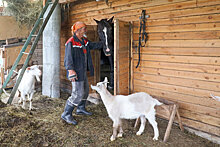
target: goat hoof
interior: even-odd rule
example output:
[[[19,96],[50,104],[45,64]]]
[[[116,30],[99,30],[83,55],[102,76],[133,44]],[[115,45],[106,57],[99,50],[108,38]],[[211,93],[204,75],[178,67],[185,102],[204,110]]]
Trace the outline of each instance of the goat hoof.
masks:
[[[29,108],[29,110],[35,111],[39,109],[39,108],[38,108],[33,107]]]
[[[158,137],[154,137],[153,140],[158,140]]]
[[[136,134],[138,136],[139,136],[143,133],[138,131]]]
[[[25,111],[26,107],[22,105],[22,107],[21,105],[22,109],[24,109]]]
[[[114,139],[116,138],[112,135],[110,139],[112,141],[116,140]]]
[[[118,138],[123,137],[123,134],[121,133],[120,132],[117,136]]]

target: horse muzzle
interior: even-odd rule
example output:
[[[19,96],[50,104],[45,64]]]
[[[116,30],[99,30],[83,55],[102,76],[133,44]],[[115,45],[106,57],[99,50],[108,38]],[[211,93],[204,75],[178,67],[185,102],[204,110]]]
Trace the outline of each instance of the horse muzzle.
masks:
[[[107,56],[111,56],[111,51],[108,47],[104,52],[105,55]]]

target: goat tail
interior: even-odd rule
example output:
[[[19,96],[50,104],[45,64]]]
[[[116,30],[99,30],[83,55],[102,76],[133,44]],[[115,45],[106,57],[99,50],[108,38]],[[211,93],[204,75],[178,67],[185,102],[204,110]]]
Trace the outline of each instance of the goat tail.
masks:
[[[155,100],[154,98],[156,105],[162,105],[164,103],[159,102],[156,98]]]
[[[220,97],[218,96],[216,96],[210,93],[210,96],[217,101],[219,101],[220,103]]]

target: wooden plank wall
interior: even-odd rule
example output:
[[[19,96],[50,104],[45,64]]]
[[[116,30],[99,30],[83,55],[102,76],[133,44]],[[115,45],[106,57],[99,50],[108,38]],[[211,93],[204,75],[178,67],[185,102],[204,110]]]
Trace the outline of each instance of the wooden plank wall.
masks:
[[[133,84],[134,92],[141,91],[147,92],[153,96],[163,98],[177,102],[180,106],[180,114],[185,125],[220,137],[220,103],[214,100],[209,97],[210,93],[220,96],[220,20],[220,0],[109,0],[109,7],[102,1],[98,2],[89,0],[90,1],[84,1],[72,3],[71,6],[68,28],[70,28],[71,24],[77,21],[84,21],[85,23],[95,25],[93,18],[98,19],[115,17],[120,20],[133,22],[133,55],[134,59]],[[141,63],[138,69],[135,68],[138,59],[138,55],[135,47],[138,43],[138,38],[139,16],[144,8],[150,16],[146,24],[149,37],[147,46],[141,49]]]
[[[1,47],[2,53],[0,57],[3,62],[0,66],[4,68],[5,71],[10,69],[13,65],[19,54],[24,44],[25,43],[15,43],[17,44],[4,45],[2,49]],[[23,65],[25,61],[27,56],[25,55],[23,55],[19,63],[17,64],[19,65]],[[28,53],[30,51],[31,45],[28,45],[27,48],[26,52]],[[29,63],[32,63],[32,61],[31,59]]]

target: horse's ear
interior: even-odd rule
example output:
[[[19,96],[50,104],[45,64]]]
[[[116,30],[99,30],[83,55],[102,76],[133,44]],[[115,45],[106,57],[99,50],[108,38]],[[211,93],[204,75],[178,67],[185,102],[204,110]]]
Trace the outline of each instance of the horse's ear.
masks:
[[[108,22],[113,23],[113,20],[114,16],[108,20]]]
[[[95,19],[93,20],[96,21],[97,25],[99,22],[101,22]]]

